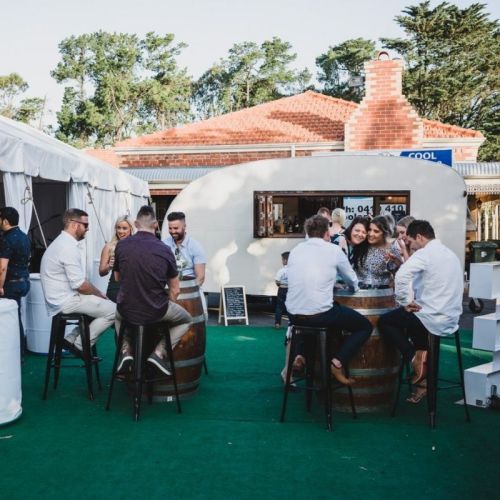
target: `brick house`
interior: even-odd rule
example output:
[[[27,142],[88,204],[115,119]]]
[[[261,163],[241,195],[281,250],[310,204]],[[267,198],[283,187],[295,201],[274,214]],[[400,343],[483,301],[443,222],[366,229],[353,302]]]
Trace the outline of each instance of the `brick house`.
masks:
[[[403,60],[383,60],[379,59],[365,63],[365,96],[360,104],[330,97],[311,91],[191,124],[121,141],[112,148],[104,150],[89,150],[89,154],[95,155],[148,181],[151,194],[161,218],[176,194],[193,180],[217,168],[255,160],[306,156],[328,152],[379,150],[452,148],[455,167],[466,179],[472,165],[476,163],[478,150],[484,139],[481,132],[420,118],[402,93]],[[495,165],[495,181],[490,176],[488,181],[490,196],[500,192],[500,169]],[[484,188],[477,185],[477,174],[470,182],[470,193],[480,194]],[[475,172],[482,171],[481,164],[476,164]]]

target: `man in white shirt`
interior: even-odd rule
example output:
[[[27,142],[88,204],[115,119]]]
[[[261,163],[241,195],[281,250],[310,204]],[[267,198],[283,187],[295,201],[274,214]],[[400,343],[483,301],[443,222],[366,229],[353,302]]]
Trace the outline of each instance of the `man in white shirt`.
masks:
[[[462,312],[463,280],[463,273],[458,257],[438,240],[430,223],[423,220],[415,220],[407,227],[407,237],[413,254],[402,264],[395,277],[395,297],[401,307],[380,317],[379,326],[381,333],[399,349],[405,361],[412,362],[414,373],[412,383],[421,385],[426,377],[426,364],[428,340],[428,334],[443,336],[454,333],[458,328],[459,318]],[[425,394],[425,390],[420,390],[407,400],[417,404]]]
[[[369,337],[372,331],[372,325],[364,316],[349,308],[333,302],[333,292],[338,272],[349,287],[355,291],[358,289],[358,280],[346,256],[338,246],[330,244],[329,221],[321,215],[316,215],[305,221],[305,230],[309,238],[295,247],[290,253],[288,264],[288,290],[286,305],[292,325],[319,327],[325,326],[349,331],[350,335],[346,336],[340,349],[331,360],[331,371],[333,376],[343,384],[351,385],[355,381],[345,376],[343,367],[357,352]],[[300,353],[292,353],[296,356],[294,365],[298,369],[305,361]]]
[[[78,243],[84,239],[89,227],[88,214],[82,210],[73,208],[65,211],[63,218],[64,228],[60,235],[53,241],[44,254],[41,263],[40,274],[43,291],[50,315],[54,316],[60,312],[67,313],[82,313],[95,318],[90,324],[90,341],[93,346],[99,335],[114,323],[116,309],[116,305],[86,279],[82,251]],[[82,344],[76,328],[72,333],[65,337],[64,347],[78,356],[82,356]]]

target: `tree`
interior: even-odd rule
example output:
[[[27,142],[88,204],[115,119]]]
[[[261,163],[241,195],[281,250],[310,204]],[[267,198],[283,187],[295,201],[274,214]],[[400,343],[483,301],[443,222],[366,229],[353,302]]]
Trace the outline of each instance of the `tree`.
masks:
[[[385,47],[399,53],[407,63],[403,79],[404,93],[422,117],[469,128],[481,130],[488,139],[480,151],[479,158],[485,160],[500,160],[499,125],[500,97],[499,93],[500,83],[500,50],[498,22],[489,20],[483,4],[473,4],[463,9],[444,2],[431,9],[429,0],[403,10],[403,15],[396,17],[396,21],[404,30],[408,37],[401,39],[380,39]]]
[[[234,111],[304,91],[312,77],[307,70],[299,71],[290,68],[290,64],[296,59],[296,54],[291,53],[291,44],[275,37],[270,40],[264,41],[260,46],[253,42],[245,42],[233,45],[226,59],[222,59],[203,74],[195,84],[193,96],[194,105],[199,116],[208,117]]]
[[[132,34],[99,32],[64,39],[59,46],[61,60],[51,74],[57,82],[66,84],[62,107],[57,115],[58,121],[57,137],[78,147],[94,145],[100,146],[113,144],[134,134],[153,131],[178,124],[189,119],[189,101],[191,81],[185,70],[178,67],[175,59],[186,45],[181,43],[174,46],[174,35],[168,34],[162,37],[150,31],[142,40]]]
[[[5,76],[0,76],[0,114],[9,118],[29,124],[36,122],[36,126],[40,126],[43,114],[45,103],[45,99],[34,97],[21,99],[21,96],[29,87],[28,83],[17,73],[12,73]]]
[[[316,64],[320,70],[318,77],[319,82],[323,84],[321,92],[331,96],[356,102],[360,102],[364,94],[363,86],[351,86],[349,80],[353,77],[362,75],[364,62],[373,59],[376,51],[375,43],[373,41],[360,38],[345,41],[338,45],[330,47],[326,53],[320,55],[316,60]]]

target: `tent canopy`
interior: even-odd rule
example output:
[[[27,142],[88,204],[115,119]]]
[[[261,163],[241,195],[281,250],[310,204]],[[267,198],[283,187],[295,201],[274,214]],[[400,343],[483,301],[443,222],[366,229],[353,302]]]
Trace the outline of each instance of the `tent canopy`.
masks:
[[[29,176],[65,182],[85,183],[102,190],[113,191],[124,191],[136,196],[145,197],[150,196],[147,183],[82,152],[29,126],[0,116],[0,171],[12,173],[22,173]]]

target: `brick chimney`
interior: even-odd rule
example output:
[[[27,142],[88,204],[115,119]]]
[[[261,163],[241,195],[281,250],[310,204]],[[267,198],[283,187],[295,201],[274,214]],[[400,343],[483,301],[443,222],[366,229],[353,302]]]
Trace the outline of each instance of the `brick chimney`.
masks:
[[[373,149],[400,149],[419,148],[423,147],[424,126],[416,111],[412,108],[402,93],[402,80],[403,60],[382,60],[383,55],[387,56],[386,52],[380,52],[377,60],[369,61],[364,64],[366,93],[358,108],[351,114],[345,125],[345,134],[344,151],[351,151]]]

